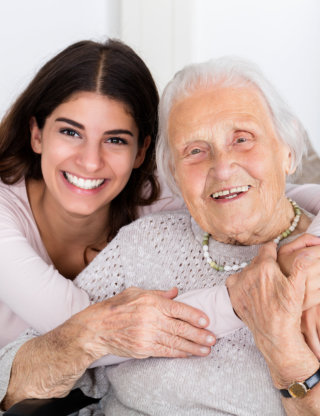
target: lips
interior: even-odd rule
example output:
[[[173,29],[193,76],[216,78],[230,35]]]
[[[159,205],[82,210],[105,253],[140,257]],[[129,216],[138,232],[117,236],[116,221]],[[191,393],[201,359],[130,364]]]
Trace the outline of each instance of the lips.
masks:
[[[251,186],[249,185],[245,185],[243,186],[239,186],[228,189],[222,190],[214,193],[210,195],[212,198],[217,200],[226,199],[226,200],[235,198],[241,194],[248,191],[249,190]]]
[[[105,181],[105,179],[87,179],[81,178],[69,173],[69,172],[64,171],[63,174],[66,180],[71,184],[81,189],[89,190],[91,189],[95,189],[102,185]]]

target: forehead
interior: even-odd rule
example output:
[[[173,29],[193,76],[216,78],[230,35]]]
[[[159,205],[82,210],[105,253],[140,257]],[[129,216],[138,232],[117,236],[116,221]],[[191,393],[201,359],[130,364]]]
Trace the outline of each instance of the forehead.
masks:
[[[246,123],[254,124],[258,127],[262,128],[272,126],[272,121],[271,114],[268,106],[262,95],[257,88],[251,86],[245,87],[230,87],[216,86],[211,88],[201,89],[196,91],[187,97],[177,101],[172,107],[169,116],[169,121],[168,125],[169,131],[169,137],[183,131],[191,134],[199,130],[207,127],[210,129],[216,125],[223,123],[227,125]]]

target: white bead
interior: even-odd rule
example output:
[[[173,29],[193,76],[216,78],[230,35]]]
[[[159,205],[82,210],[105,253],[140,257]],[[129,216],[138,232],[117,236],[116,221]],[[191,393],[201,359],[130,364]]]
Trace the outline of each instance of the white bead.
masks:
[[[207,252],[208,250],[208,245],[203,245],[203,251]]]
[[[236,264],[232,266],[232,270],[238,271],[237,270],[239,269],[239,265],[236,265]]]
[[[247,266],[249,264],[246,262],[244,262],[240,264],[240,267],[243,268]]]
[[[207,257],[207,261],[209,264],[213,261],[211,257]]]
[[[289,229],[291,232],[295,230],[296,226],[295,228],[292,224],[289,228]]]
[[[231,271],[232,269],[232,267],[227,265],[225,265],[224,268],[225,271]]]
[[[204,253],[204,257],[207,258],[209,257],[209,254],[206,250]]]

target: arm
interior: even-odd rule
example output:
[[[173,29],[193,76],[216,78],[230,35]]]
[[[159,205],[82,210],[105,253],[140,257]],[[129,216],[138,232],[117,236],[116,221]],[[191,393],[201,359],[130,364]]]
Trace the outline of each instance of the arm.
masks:
[[[239,319],[234,312],[226,286],[222,285],[220,286],[215,286],[211,288],[200,289],[188,292],[185,293],[176,297],[175,300],[185,303],[202,311],[208,316],[210,322],[207,329],[213,333],[217,339],[225,336],[245,326],[244,322]]]
[[[23,344],[14,357],[12,364],[9,383],[3,406],[7,408],[26,398],[41,398],[62,397],[67,394],[89,366],[104,355],[111,354],[141,358],[152,356],[186,357],[190,354],[204,356],[210,352],[209,346],[214,343],[214,339],[208,331],[197,328],[200,320],[204,320],[204,325],[207,325],[205,315],[199,311],[178,302],[174,302],[169,298],[176,296],[176,289],[172,293],[156,291],[146,291],[131,287],[118,295],[89,307],[75,315],[57,328],[44,335],[33,338]],[[190,320],[194,325],[186,323]],[[208,335],[212,338],[208,341]]]
[[[125,232],[120,231],[118,235],[90,264],[77,278],[77,284],[90,291],[92,301],[97,301],[99,297],[102,301],[92,305],[72,317],[61,326],[47,334],[27,342],[16,356],[13,362],[10,381],[5,401],[5,406],[10,406],[14,403],[23,399],[32,397],[36,398],[58,396],[67,393],[88,366],[101,357],[108,354],[141,358],[151,356],[184,357],[190,355],[207,356],[215,340],[210,332],[201,328],[208,325],[208,319],[204,313],[184,304],[172,300],[177,294],[177,289],[162,292],[135,288],[125,289],[125,277],[128,273],[121,236]],[[46,385],[40,384],[46,374],[51,376],[46,378]],[[129,226],[125,233],[131,232]],[[61,385],[64,390],[57,388]]]
[[[37,235],[31,228],[36,226],[26,220],[22,213],[16,212],[0,198],[0,261],[1,265],[0,282],[0,301],[4,302],[12,311],[33,327],[41,332],[45,332],[55,327],[75,313],[89,305],[89,298],[86,292],[75,286],[71,281],[66,279],[55,270],[53,266],[46,263],[39,253],[40,249],[37,245]],[[30,235],[25,235],[25,227]],[[47,254],[43,251],[43,256]]]

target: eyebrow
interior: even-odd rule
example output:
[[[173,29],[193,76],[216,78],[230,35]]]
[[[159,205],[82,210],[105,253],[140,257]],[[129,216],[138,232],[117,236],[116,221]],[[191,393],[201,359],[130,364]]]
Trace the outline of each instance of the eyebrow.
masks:
[[[66,118],[60,117],[62,118],[57,118],[55,121],[65,122],[69,124],[73,125],[73,126],[83,130],[85,129],[84,125],[81,124],[73,120]],[[109,130],[104,132],[104,134],[116,134],[114,135],[121,134],[125,134],[129,135],[133,137],[133,133],[129,130],[123,129],[112,129],[114,130]]]

